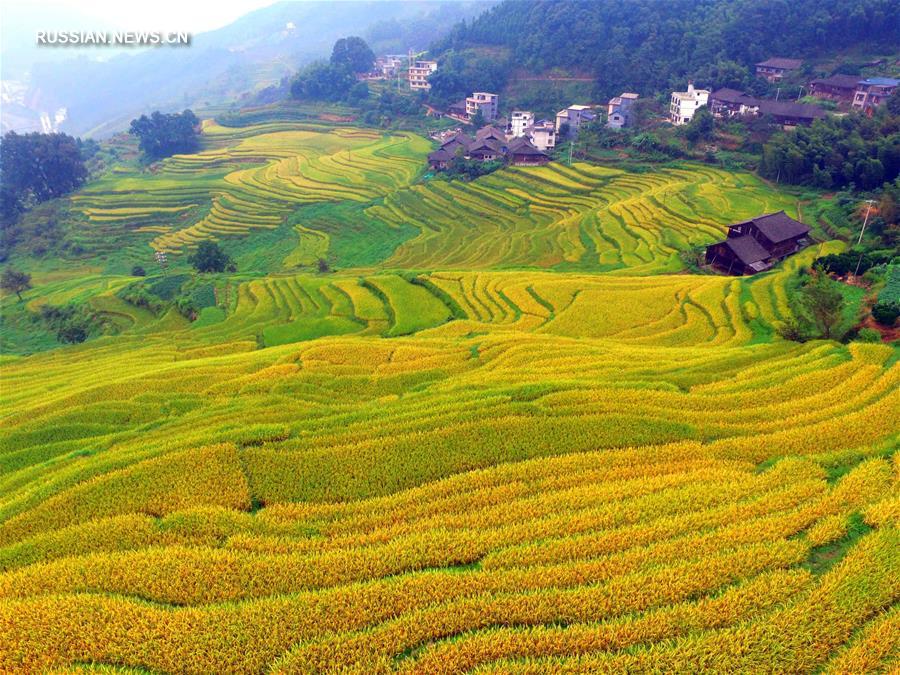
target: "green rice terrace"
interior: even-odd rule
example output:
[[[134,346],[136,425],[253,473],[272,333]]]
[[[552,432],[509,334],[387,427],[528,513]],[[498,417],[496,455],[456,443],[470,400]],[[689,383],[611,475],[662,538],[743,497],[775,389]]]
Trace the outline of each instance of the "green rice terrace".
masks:
[[[201,150],[141,168],[123,163],[71,197],[66,228],[84,247],[78,262],[43,260],[33,269],[33,289],[3,298],[0,430],[0,672],[238,672],[495,673],[668,671],[891,672],[900,653],[900,458],[897,454],[900,370],[896,345],[783,340],[775,328],[793,317],[788,291],[799,267],[846,246],[815,225],[816,244],[764,274],[738,278],[689,272],[684,260],[693,249],[721,238],[728,224],[776,210],[801,218],[797,198],[749,174],[689,162],[638,170],[581,163],[503,169],[468,183],[426,175],[429,140],[415,134],[296,121],[270,121],[238,128],[205,123]],[[60,346],[40,321],[45,308],[75,306],[105,321],[105,331],[78,345]],[[185,261],[198,243],[212,240],[234,257],[237,272],[199,275]],[[154,263],[155,250],[169,255],[166,274]],[[133,265],[144,265],[149,276],[130,276]]]

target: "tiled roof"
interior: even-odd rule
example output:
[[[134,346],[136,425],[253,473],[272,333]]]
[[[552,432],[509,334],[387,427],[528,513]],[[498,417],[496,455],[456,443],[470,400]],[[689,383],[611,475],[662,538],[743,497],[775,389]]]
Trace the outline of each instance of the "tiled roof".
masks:
[[[811,229],[802,223],[787,216],[783,210],[775,213],[769,214],[751,219],[755,225],[768,239],[774,243],[778,243],[793,238],[807,234]]]
[[[537,148],[525,137],[515,138],[510,144],[509,151],[512,154],[538,156],[543,156],[546,154]]]
[[[753,97],[741,91],[729,88],[720,88],[710,94],[709,99],[723,101],[729,103],[744,103],[749,104],[755,100]]]
[[[453,159],[453,155],[446,149],[442,147],[428,155],[428,159],[430,162],[445,161],[449,161]]]
[[[792,117],[810,119],[815,119],[825,117],[826,115],[825,111],[818,106],[787,101],[758,100],[754,104],[758,106],[760,114],[770,114],[775,116]]]
[[[750,235],[743,235],[738,237],[728,238],[723,242],[745,266],[764,260],[769,257],[770,253]]]
[[[857,76],[841,74],[837,74],[829,77],[812,80],[811,84],[853,89],[858,85],[862,78]]]
[[[758,66],[791,70],[799,68],[802,64],[802,60],[786,58],[775,57],[767,59],[768,60],[755,64]]]

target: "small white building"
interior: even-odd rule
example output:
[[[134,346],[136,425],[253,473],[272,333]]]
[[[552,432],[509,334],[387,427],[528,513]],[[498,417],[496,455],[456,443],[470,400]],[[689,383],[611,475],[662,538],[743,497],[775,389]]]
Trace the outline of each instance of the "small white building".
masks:
[[[396,77],[405,60],[405,55],[394,55],[388,54],[377,58],[375,65],[375,72],[378,72],[384,78],[389,78]]]
[[[624,92],[621,94],[613,98],[608,102],[607,109],[607,114],[611,116],[618,111],[624,112],[630,109],[633,104],[639,98],[638,94],[630,92]]]
[[[428,82],[428,77],[438,69],[438,65],[436,61],[415,61],[409,66],[408,76],[411,90],[428,90],[432,87]]]
[[[554,149],[556,144],[557,134],[556,128],[553,122],[549,120],[541,120],[526,129],[525,135],[537,149],[546,152]]]
[[[569,134],[575,136],[583,123],[589,122],[594,120],[596,116],[591,107],[587,105],[572,105],[556,114],[556,130],[559,134],[564,124],[568,124]]]
[[[671,97],[670,106],[670,122],[675,125],[683,125],[689,123],[698,109],[707,105],[710,91],[702,89],[695,89],[692,82],[689,81],[687,91],[683,92],[673,92]]]
[[[483,92],[473,92],[472,96],[466,98],[466,115],[470,120],[480,111],[485,122],[493,121],[498,116],[499,106],[499,95],[493,93]]]
[[[510,132],[512,137],[521,137],[525,135],[527,128],[533,125],[534,121],[534,114],[529,111],[513,111],[510,118]]]

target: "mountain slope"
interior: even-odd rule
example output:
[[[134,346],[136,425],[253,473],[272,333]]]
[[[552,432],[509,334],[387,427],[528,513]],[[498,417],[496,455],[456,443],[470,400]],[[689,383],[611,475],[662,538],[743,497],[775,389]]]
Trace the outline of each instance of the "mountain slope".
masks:
[[[461,23],[431,47],[438,54],[478,47],[504,48],[510,52],[509,65],[540,72],[555,68],[596,76],[599,97],[614,95],[624,90],[648,93],[665,90],[689,77],[712,73],[717,64],[728,61],[730,69],[751,67],[754,63],[772,56],[809,58],[853,46],[894,51],[900,42],[900,24],[895,0],[772,0],[764,3],[756,0],[634,0],[626,3],[610,0],[578,0],[562,3],[545,0],[506,0],[469,23]]]
[[[243,94],[274,84],[314,59],[327,57],[336,38],[354,34],[377,38],[372,43],[374,50],[399,47],[421,49],[460,19],[479,13],[488,4],[480,2],[408,2],[389,0],[382,2],[283,2],[257,10],[222,28],[193,36],[192,46],[153,49],[99,61],[82,54],[66,61],[44,60],[30,68],[27,84],[13,100],[4,96],[4,111],[16,111],[16,128],[25,128],[29,120],[21,107],[32,111],[31,125],[38,115],[66,108],[66,119],[58,128],[69,133],[101,135],[124,128],[132,117],[152,109],[182,109],[188,106],[200,110],[231,104]]]

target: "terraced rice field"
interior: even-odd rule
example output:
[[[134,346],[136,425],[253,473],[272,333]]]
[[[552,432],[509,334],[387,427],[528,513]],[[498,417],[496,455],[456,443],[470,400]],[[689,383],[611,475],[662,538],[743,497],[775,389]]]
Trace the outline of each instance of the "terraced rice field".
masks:
[[[96,183],[74,200],[91,224],[123,227],[156,234],[150,246],[164,252],[177,252],[206,239],[245,234],[254,229],[274,229],[300,204],[328,201],[368,201],[409,183],[420,170],[419,155],[429,147],[425,140],[410,134],[386,135],[363,129],[297,130],[296,126],[273,123],[246,129],[232,130],[207,124],[203,137],[209,149],[194,155],[179,155],[164,161],[154,174],[113,175]],[[203,212],[199,219],[190,223],[191,212]],[[189,219],[179,222],[182,215]]]
[[[117,173],[89,187],[74,201],[99,233],[118,228],[151,235],[150,247],[171,253],[183,252],[203,240],[237,236],[278,227],[298,207],[312,204],[359,205],[358,210],[332,218],[319,212],[301,215],[293,234],[301,252],[284,258],[288,265],[330,255],[330,230],[353,227],[363,239],[384,231],[409,232],[400,246],[385,256],[384,267],[415,269],[489,269],[499,267],[532,267],[643,274],[679,271],[678,251],[715,240],[733,220],[782,209],[797,214],[795,201],[769,189],[750,174],[729,172],[699,165],[641,174],[577,163],[570,167],[555,163],[541,168],[510,168],[469,184],[418,180],[430,144],[413,134],[384,134],[371,130],[347,128],[328,129],[293,123],[269,123],[234,130],[207,123],[204,132],[205,151],[192,155],[177,156],[164,161],[155,173]]]
[[[634,174],[615,169],[579,164],[568,167],[555,163],[539,168],[510,168],[470,184],[432,182],[392,193],[380,204],[366,209],[366,214],[389,224],[420,223],[421,234],[400,247],[386,264],[409,268],[486,269],[499,266],[557,268],[579,267],[593,271],[623,270],[632,275],[680,270],[677,252],[721,237],[722,225],[756,213],[795,209],[791,200],[765,189],[753,176],[733,174],[710,168],[669,169],[650,174]]]
[[[74,299],[122,316],[122,333],[35,355],[0,357],[0,672],[380,672],[893,672],[900,656],[900,458],[897,454],[900,366],[895,345],[781,341],[773,327],[792,316],[786,284],[799,267],[843,244],[822,243],[767,274],[741,279],[676,273],[677,251],[718,235],[722,224],[790,201],[748,176],[701,168],[638,174],[587,166],[504,171],[468,185],[416,181],[414,168],[392,170],[360,186],[324,176],[314,198],[347,205],[340,190],[367,191],[353,206],[363,217],[418,230],[376,267],[320,275],[293,272],[229,279],[229,300],[191,324],[173,312],[156,316],[115,296],[129,278],[97,275],[45,284],[25,294],[27,304]],[[310,193],[317,172],[346,177],[329,163],[344,152],[356,163],[370,152],[408,152],[414,137],[354,136],[273,126],[265,130],[210,128],[205,152],[167,161],[157,175],[133,180],[137,194],[153,195],[157,180],[183,186],[215,169],[219,201],[261,218]],[[79,197],[86,204],[101,193],[96,184]],[[234,166],[241,146],[253,161]]]

